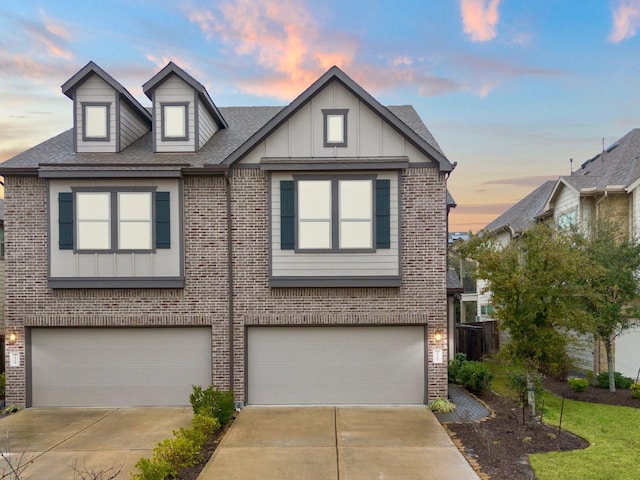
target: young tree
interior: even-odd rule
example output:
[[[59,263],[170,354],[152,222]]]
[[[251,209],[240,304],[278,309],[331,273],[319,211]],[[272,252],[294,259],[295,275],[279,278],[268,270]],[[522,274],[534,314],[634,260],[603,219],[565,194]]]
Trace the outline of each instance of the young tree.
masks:
[[[637,301],[640,284],[639,280],[640,266],[640,243],[636,240],[629,240],[614,223],[608,220],[600,220],[593,225],[589,234],[584,237],[582,250],[588,262],[587,267],[582,270],[581,281],[582,291],[581,295],[584,301],[584,315],[575,326],[580,331],[593,334],[597,340],[602,341],[606,352],[609,377],[609,390],[615,393],[614,361],[612,348],[616,337],[631,326],[630,318],[640,318],[640,308]]]
[[[487,281],[486,290],[491,292],[494,311],[493,315],[501,329],[506,329],[512,338],[503,351],[511,361],[524,367],[526,373],[529,409],[529,427],[536,424],[534,376],[544,365],[551,365],[566,357],[566,329],[576,313],[576,297],[573,290],[579,268],[576,256],[572,255],[573,240],[571,232],[559,230],[545,223],[539,223],[532,226],[519,238],[506,245],[501,245],[494,239],[481,235],[473,236],[462,247],[461,253],[477,262],[476,277]]]

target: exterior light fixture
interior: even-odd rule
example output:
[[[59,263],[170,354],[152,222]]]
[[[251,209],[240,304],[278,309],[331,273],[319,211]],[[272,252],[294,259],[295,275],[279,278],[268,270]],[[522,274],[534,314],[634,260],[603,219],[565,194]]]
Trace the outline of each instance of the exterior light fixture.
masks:
[[[441,330],[439,329],[435,331],[435,333],[434,337],[436,342],[440,342],[442,339],[443,338],[443,334]]]
[[[7,340],[7,344],[11,345],[15,344],[17,340],[17,336],[15,332],[12,332],[8,335]]]

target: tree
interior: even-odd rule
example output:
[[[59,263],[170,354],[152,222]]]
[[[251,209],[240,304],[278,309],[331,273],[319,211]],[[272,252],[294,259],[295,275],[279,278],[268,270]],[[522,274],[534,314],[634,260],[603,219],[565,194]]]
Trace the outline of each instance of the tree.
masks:
[[[526,373],[529,409],[529,427],[536,424],[534,377],[543,365],[556,365],[559,358],[566,358],[566,331],[576,313],[576,296],[573,291],[579,269],[579,256],[572,255],[574,240],[571,232],[559,230],[544,222],[533,225],[519,238],[501,246],[496,239],[481,234],[471,237],[461,248],[461,254],[477,262],[476,277],[487,281],[486,291],[491,292],[494,311],[493,316],[498,322],[499,327],[509,332],[511,340],[503,350],[509,360],[524,367]]]
[[[582,296],[584,303],[584,315],[575,326],[580,331],[593,334],[604,346],[606,351],[609,379],[609,391],[615,392],[613,347],[616,337],[631,326],[631,318],[640,318],[640,308],[637,302],[637,297],[640,286],[639,278],[640,264],[640,243],[636,240],[630,240],[615,224],[608,220],[600,220],[593,225],[589,234],[584,237],[582,251],[588,262],[581,275]]]

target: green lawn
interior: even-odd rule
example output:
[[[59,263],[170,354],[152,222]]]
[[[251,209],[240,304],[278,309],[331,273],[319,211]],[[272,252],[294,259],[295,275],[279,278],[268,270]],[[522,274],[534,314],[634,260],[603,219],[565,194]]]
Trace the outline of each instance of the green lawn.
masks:
[[[564,452],[557,452],[530,455],[529,459],[538,480],[633,480],[640,479],[640,408],[621,407],[566,400],[563,418],[563,428],[588,440],[591,444],[587,449]],[[544,417],[545,423],[557,425],[560,411],[561,399],[545,391],[544,398],[545,402]],[[494,391],[500,394],[508,394],[505,383],[505,368],[492,362],[491,367],[496,375],[493,386]]]

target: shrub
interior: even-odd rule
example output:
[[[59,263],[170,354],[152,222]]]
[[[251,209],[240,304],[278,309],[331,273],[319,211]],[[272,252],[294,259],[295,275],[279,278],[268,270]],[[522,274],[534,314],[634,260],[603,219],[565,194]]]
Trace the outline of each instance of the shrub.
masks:
[[[640,383],[635,383],[629,388],[631,389],[633,398],[640,399]]]
[[[614,372],[614,379],[616,388],[625,389],[629,389],[634,382],[631,378],[624,376],[619,372]],[[609,376],[608,372],[602,372],[597,377],[597,386],[600,388],[609,388]]]
[[[208,437],[212,435],[220,426],[220,425],[217,419],[204,415],[199,414],[195,414],[193,418],[191,423],[192,429],[201,432]]]
[[[517,369],[516,371],[508,372],[506,386],[517,394],[520,399],[526,398],[528,390],[526,376],[526,372]],[[537,406],[542,401],[543,385],[543,376],[538,373],[534,373],[533,378],[534,394]]]
[[[199,449],[190,439],[178,432],[173,432],[178,435],[173,438],[163,440],[157,443],[153,453],[153,460],[159,464],[165,463],[169,466],[170,470],[169,474],[175,476],[178,469],[192,466],[197,462],[199,454]]]
[[[440,413],[448,413],[452,412],[456,410],[456,405],[452,402],[450,400],[441,398],[436,398],[429,406],[432,411]]]
[[[6,372],[4,372],[0,374],[0,396],[3,397],[5,396],[6,390]]]
[[[462,353],[456,353],[454,360],[449,361],[448,366],[448,383],[455,383],[456,381],[458,371],[467,358],[466,354]]]
[[[211,386],[205,389],[199,386],[194,385],[193,390],[190,396],[190,400],[194,413],[210,416],[216,418],[221,426],[227,425],[235,410],[234,394],[233,390],[221,391],[215,389]]]
[[[138,472],[131,475],[131,480],[163,480],[169,476],[172,470],[170,465],[168,463],[161,461],[148,459],[143,457],[139,459],[135,466]]]
[[[567,381],[573,391],[578,392],[585,392],[589,384],[588,380],[586,379],[575,377],[569,377]]]
[[[458,370],[456,380],[473,393],[481,394],[490,390],[493,374],[484,363],[475,361],[464,361]]]

